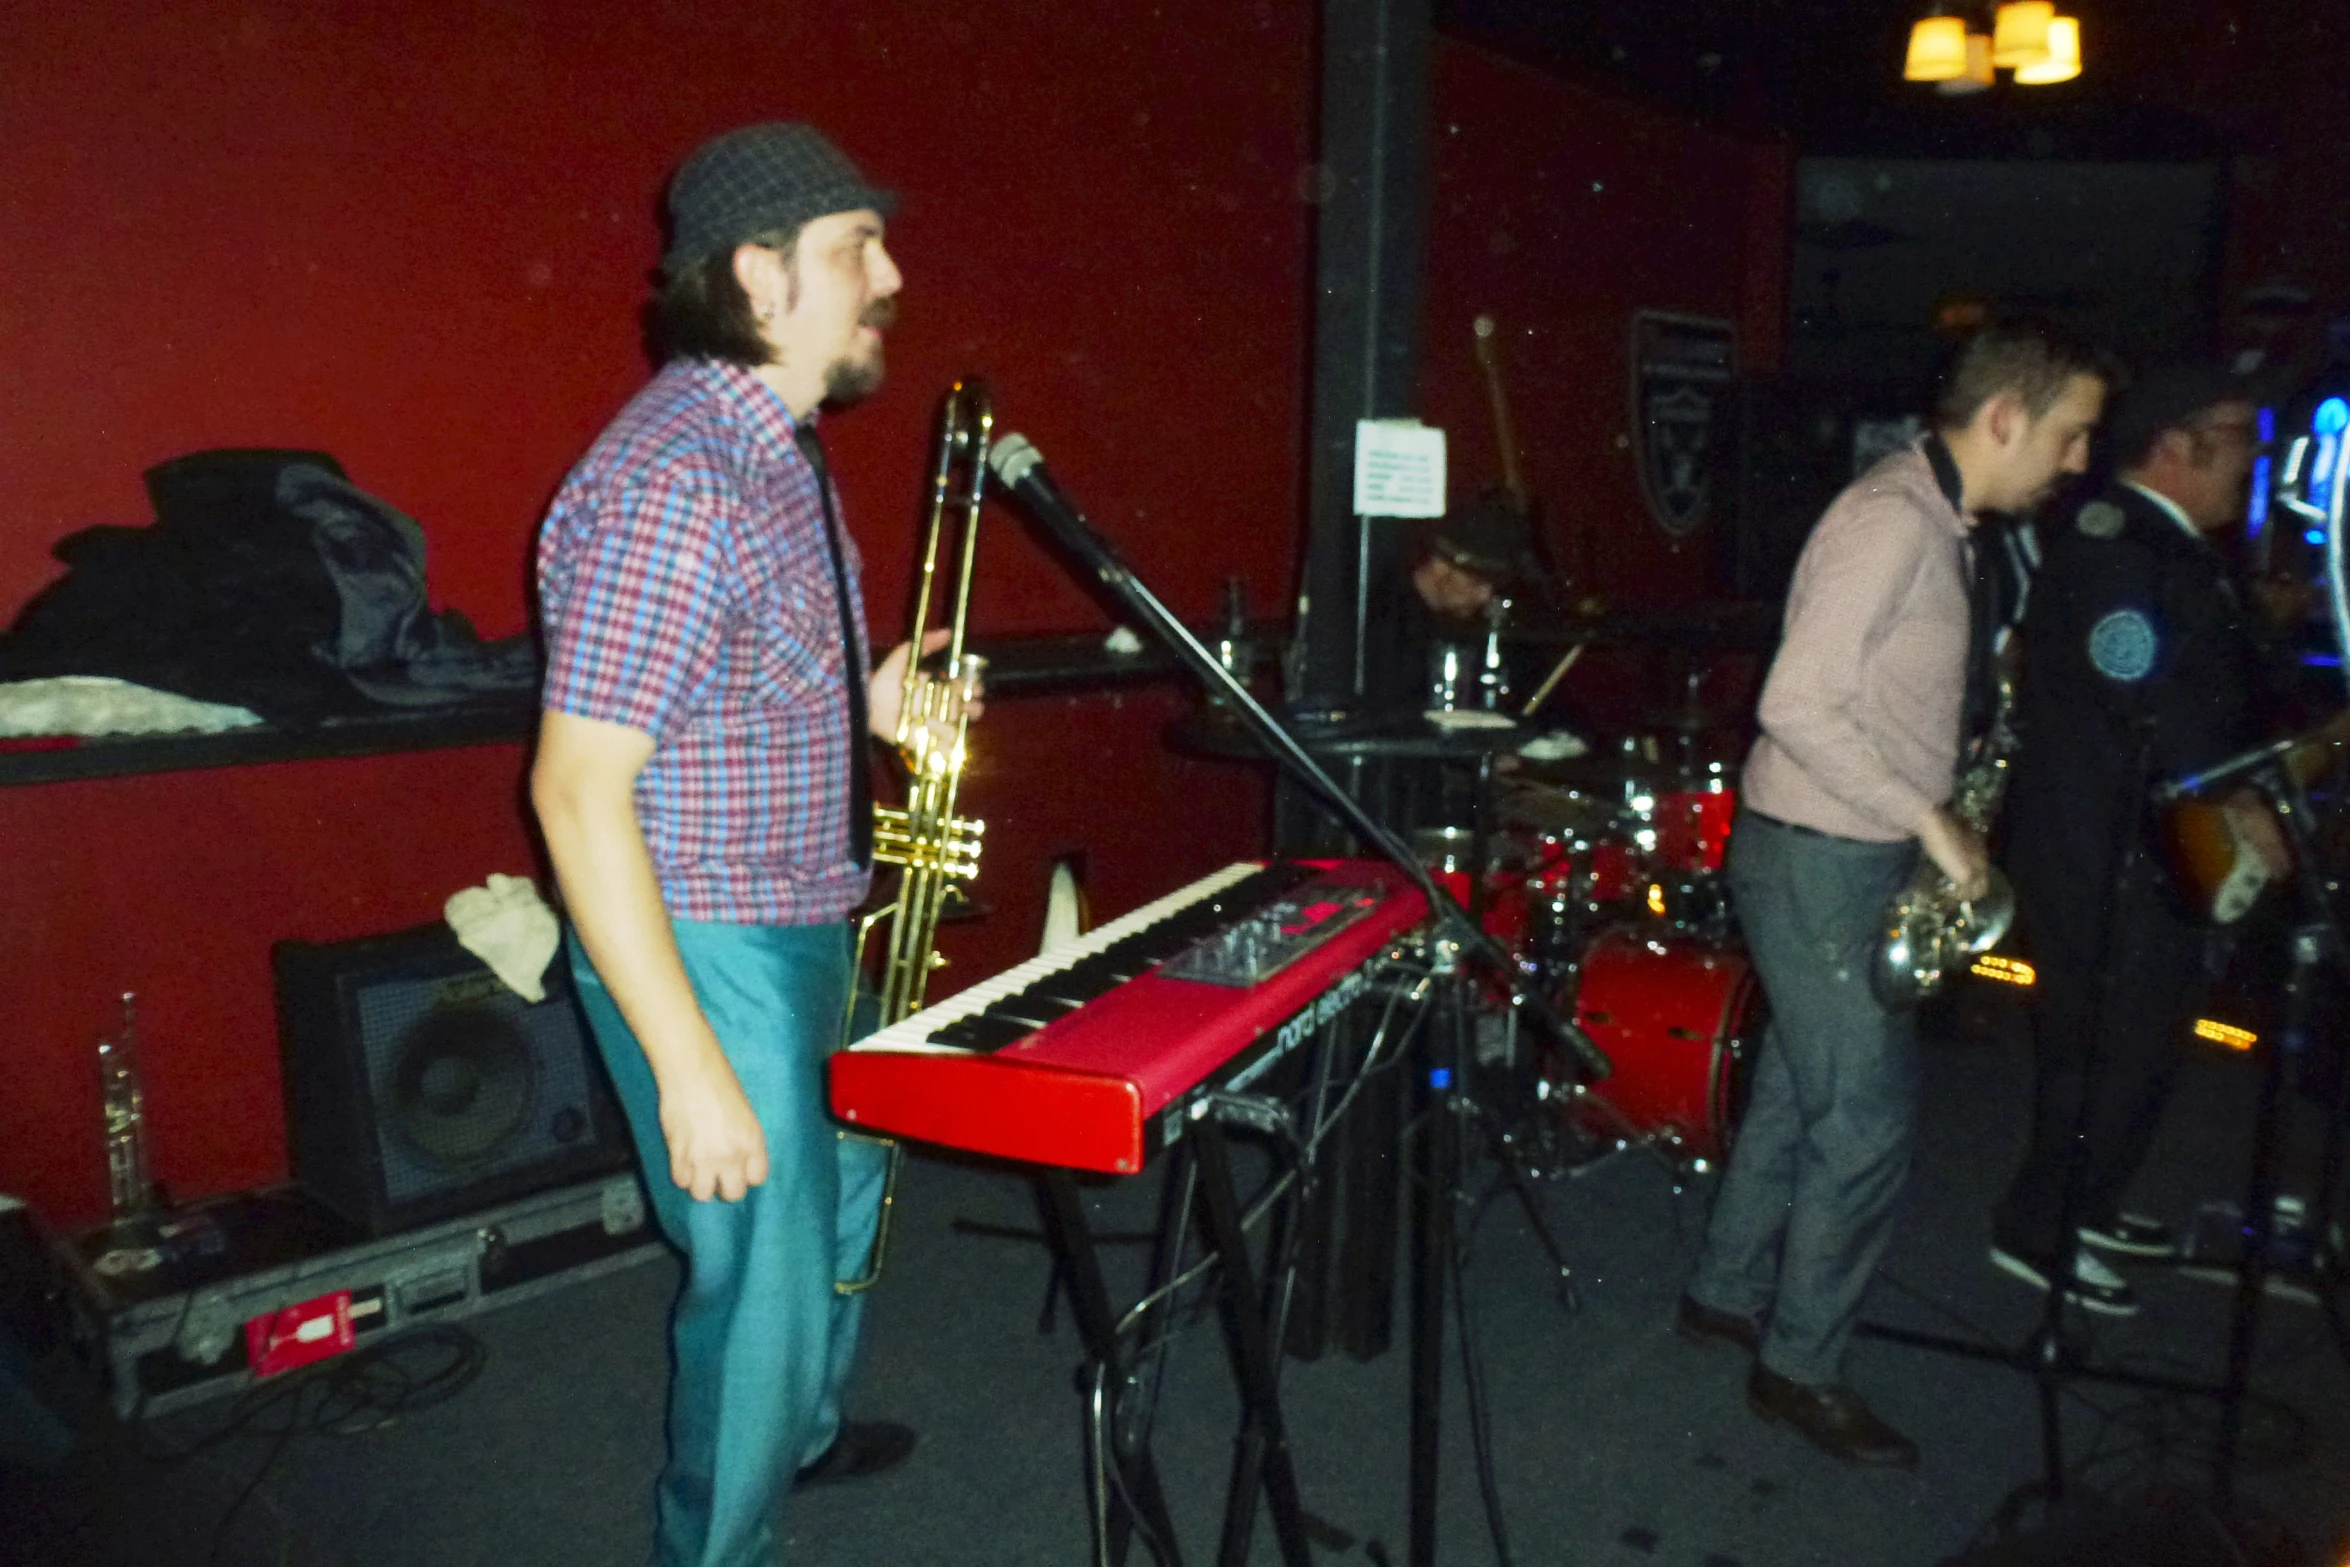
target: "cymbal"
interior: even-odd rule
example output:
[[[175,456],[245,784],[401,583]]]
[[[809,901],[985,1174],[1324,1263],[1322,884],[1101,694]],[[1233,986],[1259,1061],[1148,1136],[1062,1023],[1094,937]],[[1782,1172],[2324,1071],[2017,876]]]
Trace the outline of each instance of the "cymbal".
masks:
[[[1547,834],[1587,838],[1603,837],[1615,830],[1622,814],[1619,801],[1546,783],[1517,779],[1504,786],[1495,807],[1503,825]]]
[[[1682,766],[1678,761],[1654,759],[1644,754],[1626,755],[1604,752],[1547,762],[1519,759],[1513,770],[1517,776],[1537,784],[1557,786],[1569,791],[1622,793],[1628,785],[1668,790],[1703,775],[1701,770]]]
[[[1421,863],[1435,869],[1450,871],[1465,869],[1476,837],[1471,829],[1458,826],[1431,826],[1413,829],[1409,835],[1412,848]],[[1532,863],[1536,846],[1506,833],[1488,834],[1486,842],[1486,867],[1488,871],[1524,870]]]
[[[1529,726],[1495,715],[1476,715],[1487,720],[1474,727],[1451,727],[1431,720],[1419,711],[1361,714],[1281,713],[1292,734],[1306,750],[1322,758],[1385,757],[1409,759],[1474,760],[1487,754],[1514,750],[1535,732]],[[1255,758],[1266,755],[1254,732],[1235,721],[1191,719],[1170,726],[1169,739],[1178,748],[1195,754]]]
[[[1295,736],[1308,751],[1325,756],[1377,756],[1444,759],[1478,757],[1489,753],[1513,751],[1530,736],[1527,727],[1505,719],[1464,727],[1436,721],[1422,714],[1409,712],[1323,726],[1295,725]],[[1495,719],[1500,715],[1476,715]]]
[[[1643,716],[1642,727],[1669,730],[1683,734],[1695,734],[1735,727],[1738,721],[1737,716],[1721,710],[1697,706],[1684,706],[1671,709],[1655,711]]]

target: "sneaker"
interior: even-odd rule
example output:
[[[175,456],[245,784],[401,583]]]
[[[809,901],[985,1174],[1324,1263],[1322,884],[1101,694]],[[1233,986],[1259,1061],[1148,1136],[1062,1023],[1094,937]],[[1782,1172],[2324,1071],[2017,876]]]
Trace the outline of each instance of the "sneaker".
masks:
[[[2111,1316],[2130,1316],[2140,1310],[2136,1291],[2117,1273],[2087,1250],[2076,1250],[2072,1259],[2071,1276],[2064,1286],[2064,1295],[2088,1311]],[[2050,1289],[2049,1268],[1994,1244],[1989,1253],[1992,1264],[2043,1291]]]
[[[2076,1233],[2083,1242],[2111,1253],[2150,1259],[2170,1259],[2178,1254],[2177,1237],[2170,1226],[2149,1216],[2125,1212],[2108,1222],[2081,1226]]]

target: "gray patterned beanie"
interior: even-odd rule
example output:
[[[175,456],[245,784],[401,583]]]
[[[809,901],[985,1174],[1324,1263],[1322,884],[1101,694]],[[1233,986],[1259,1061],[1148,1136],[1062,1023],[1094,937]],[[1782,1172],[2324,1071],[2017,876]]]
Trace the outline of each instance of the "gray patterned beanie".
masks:
[[[850,161],[813,127],[795,123],[768,123],[741,128],[706,143],[685,161],[671,181],[667,202],[674,235],[660,267],[672,279],[688,267],[763,232],[791,228],[828,214],[870,208],[887,215],[895,209],[895,195],[872,187]]]

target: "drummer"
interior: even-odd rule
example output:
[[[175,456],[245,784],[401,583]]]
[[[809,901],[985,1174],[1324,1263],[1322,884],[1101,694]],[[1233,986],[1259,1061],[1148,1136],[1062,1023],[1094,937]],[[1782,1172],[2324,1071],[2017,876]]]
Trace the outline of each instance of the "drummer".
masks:
[[[1463,707],[1479,706],[1474,682],[1482,658],[1488,614],[1531,563],[1530,531],[1522,519],[1496,500],[1486,499],[1421,525],[1397,574],[1374,587],[1366,609],[1364,703],[1375,712],[1416,713],[1443,704],[1436,677],[1438,651],[1449,648],[1458,652],[1459,681],[1451,694]]]
[[[1489,631],[1514,595],[1539,587],[1543,576],[1527,521],[1497,496],[1487,496],[1421,526],[1397,573],[1375,587],[1366,608],[1364,705],[1368,713],[1406,722],[1429,710],[1451,707],[1507,709],[1506,696],[1525,683],[1524,656],[1504,640],[1500,687],[1491,691],[1480,685]],[[1403,769],[1413,776],[1395,780],[1391,826],[1467,825],[1468,791],[1461,770],[1430,762]]]

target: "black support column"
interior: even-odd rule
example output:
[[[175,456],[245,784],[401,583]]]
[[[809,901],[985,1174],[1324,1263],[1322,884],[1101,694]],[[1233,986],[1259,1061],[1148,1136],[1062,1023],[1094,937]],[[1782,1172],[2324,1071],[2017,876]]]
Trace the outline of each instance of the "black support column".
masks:
[[[1307,555],[1301,583],[1308,603],[1290,698],[1300,704],[1350,706],[1356,696],[1360,651],[1357,633],[1365,542],[1351,508],[1355,421],[1409,415],[1416,410],[1420,260],[1426,202],[1430,0],[1324,0],[1315,270]],[[1369,581],[1393,563],[1395,527],[1385,523],[1373,529]]]

